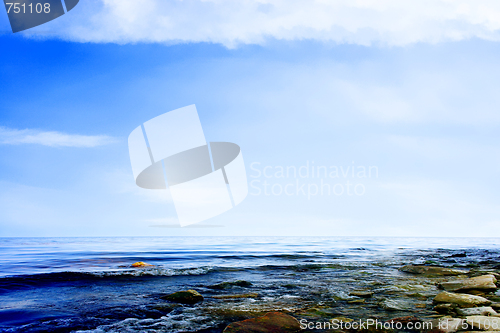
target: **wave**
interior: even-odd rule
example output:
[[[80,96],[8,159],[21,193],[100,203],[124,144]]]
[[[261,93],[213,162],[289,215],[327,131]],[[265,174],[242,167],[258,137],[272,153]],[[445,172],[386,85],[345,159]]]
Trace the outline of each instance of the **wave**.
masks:
[[[90,280],[107,279],[142,277],[169,277],[195,275],[202,275],[210,273],[215,268],[208,266],[204,267],[177,269],[157,267],[152,267],[137,269],[113,270],[107,271],[85,272],[60,272],[26,275],[22,275],[0,278],[0,291],[8,291],[14,289],[24,288],[34,286],[38,286],[42,284],[62,282],[70,282]]]
[[[0,292],[15,289],[37,286],[50,283],[83,281],[87,280],[112,279],[152,277],[168,277],[198,275],[205,275],[214,272],[260,271],[272,270],[275,271],[285,270],[298,271],[303,271],[325,269],[334,269],[341,270],[352,269],[352,263],[291,263],[288,265],[276,265],[268,264],[252,266],[241,266],[237,267],[225,266],[207,266],[187,268],[167,268],[159,266],[140,268],[127,268],[115,270],[91,271],[71,271],[11,276],[0,278]]]

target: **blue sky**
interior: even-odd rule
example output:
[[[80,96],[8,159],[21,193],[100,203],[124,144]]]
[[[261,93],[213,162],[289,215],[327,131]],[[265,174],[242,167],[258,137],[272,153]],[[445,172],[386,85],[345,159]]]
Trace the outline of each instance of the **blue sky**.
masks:
[[[332,8],[317,2],[305,11],[297,1],[286,11],[281,2],[248,2],[236,9],[226,2],[147,2],[158,11],[139,12],[132,1],[93,1],[82,3],[65,16],[23,34],[9,34],[6,13],[0,13],[0,107],[0,236],[234,235],[491,236],[500,234],[499,176],[500,72],[498,34],[500,24],[498,4],[486,2],[475,8],[460,2],[452,11],[446,2],[435,1],[430,15],[421,8],[405,8],[390,1],[367,3],[367,8],[355,8],[345,4]],[[136,126],[162,113],[196,103],[207,140],[235,142],[241,146],[251,186],[248,198],[237,207],[204,223],[223,227],[188,228],[156,227],[176,224],[175,210],[166,193],[143,190],[135,186],[128,156],[127,137]],[[308,165],[350,168],[376,166],[378,177],[322,179],[330,184],[361,183],[364,195],[255,195],[265,180],[277,189],[290,184],[320,184],[321,178],[258,178],[256,169]],[[243,16],[226,20],[224,14],[257,15],[260,25]],[[407,22],[401,23],[401,12],[406,13]]]

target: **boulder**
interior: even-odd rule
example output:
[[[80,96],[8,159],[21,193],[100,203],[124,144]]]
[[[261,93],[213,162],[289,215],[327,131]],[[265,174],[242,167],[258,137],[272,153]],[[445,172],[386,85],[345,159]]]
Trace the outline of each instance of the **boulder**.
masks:
[[[407,265],[400,268],[400,271],[416,274],[435,275],[450,276],[467,274],[469,271],[440,267],[436,266],[414,265]]]
[[[131,267],[138,268],[146,267],[150,267],[155,266],[141,261],[138,262],[136,262],[131,265]]]
[[[437,295],[434,299],[434,303],[449,303],[456,304],[461,307],[471,307],[485,305],[490,305],[491,301],[483,297],[466,294],[453,293],[444,291]]]
[[[461,316],[472,316],[476,315],[491,316],[498,316],[498,313],[491,307],[472,307],[474,308],[457,309],[457,314]]]
[[[495,317],[483,316],[468,316],[470,317],[466,317],[466,319],[467,323],[475,329],[493,331],[499,331],[500,329],[500,318]]]
[[[296,318],[286,314],[278,312],[271,312],[259,317],[245,320],[229,324],[224,330],[223,333],[278,333],[299,332],[301,329],[300,324]]]
[[[161,299],[163,299],[167,300],[171,302],[186,304],[194,304],[200,302],[204,300],[203,296],[201,294],[194,290],[189,290],[185,291],[181,291],[177,292],[167,295],[161,297]]]
[[[447,291],[456,291],[473,290],[471,289],[478,290],[496,290],[497,288],[496,284],[497,280],[494,275],[484,275],[471,278],[452,281],[444,282],[440,283],[439,286]]]

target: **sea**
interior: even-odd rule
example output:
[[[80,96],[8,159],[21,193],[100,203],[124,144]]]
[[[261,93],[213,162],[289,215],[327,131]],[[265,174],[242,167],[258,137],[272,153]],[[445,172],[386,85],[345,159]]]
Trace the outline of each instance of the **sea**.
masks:
[[[427,264],[469,269],[486,262],[490,265],[499,264],[500,238],[428,238],[364,237],[104,237],[99,238],[0,238],[0,332],[222,332],[228,323],[271,311],[285,311],[289,313],[300,313],[308,308],[322,306],[332,310],[332,314],[358,318],[390,315],[378,307],[356,307],[349,292],[353,290],[372,290],[384,297],[394,292],[395,288],[409,283],[409,277],[398,270],[404,264]],[[205,297],[202,303],[187,305],[169,303],[161,297],[174,292],[193,288]],[[133,268],[132,264],[140,261],[153,265],[143,268]],[[431,313],[426,309],[421,309],[422,317]],[[421,294],[425,297],[427,291],[422,289]],[[221,296],[242,295],[234,298]]]

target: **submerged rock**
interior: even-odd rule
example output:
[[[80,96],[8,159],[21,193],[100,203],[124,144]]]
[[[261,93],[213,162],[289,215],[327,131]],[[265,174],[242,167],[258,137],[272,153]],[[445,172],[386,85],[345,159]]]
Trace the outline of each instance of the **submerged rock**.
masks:
[[[368,291],[358,291],[354,290],[349,293],[350,296],[353,296],[365,298],[371,298],[374,294],[374,292]]]
[[[131,267],[138,268],[146,267],[150,267],[155,266],[141,261],[138,262],[136,262],[131,265]]]
[[[459,280],[444,282],[440,283],[439,286],[447,291],[456,291],[473,290],[471,289],[478,290],[496,290],[497,288],[496,284],[497,280],[494,275],[484,275],[471,278]]]
[[[271,312],[259,317],[245,320],[229,324],[224,330],[223,333],[278,333],[296,332],[300,331],[300,324],[296,318],[286,314],[278,312]]]
[[[461,307],[471,307],[483,305],[488,305],[492,302],[483,297],[466,294],[453,293],[444,291],[437,295],[434,299],[434,303],[451,303],[456,304]]]
[[[224,282],[209,286],[207,288],[219,290],[228,289],[236,286],[241,287],[251,287],[252,285],[252,283],[247,281],[242,280],[238,280],[236,281],[228,282]]]
[[[360,299],[348,300],[347,303],[350,304],[362,304],[366,302],[366,300],[362,298],[358,298]]]
[[[244,294],[227,295],[223,295],[213,296],[213,298],[218,299],[233,299],[250,298],[254,298],[258,297],[259,294],[257,293],[248,293]]]
[[[400,271],[416,274],[437,275],[450,276],[467,274],[469,271],[448,268],[435,266],[415,265],[407,265],[400,268]]]
[[[299,312],[300,316],[315,317],[331,317],[338,314],[338,308],[333,308],[325,306],[322,306],[318,305],[318,306],[311,308],[306,309]]]
[[[194,290],[189,290],[185,291],[181,291],[177,292],[164,296],[160,298],[163,299],[173,302],[185,304],[194,304],[200,302],[204,300],[203,296],[201,294]]]
[[[498,316],[498,313],[491,307],[472,307],[474,308],[457,309],[457,313],[461,316],[472,316],[477,315],[490,316],[488,315],[494,316]]]
[[[473,327],[475,329],[484,330],[499,331],[500,329],[500,318],[485,316],[470,316],[466,318],[467,323]]]
[[[403,302],[398,300],[392,300],[388,299],[379,303],[379,306],[386,310],[391,311],[403,311],[408,310],[408,306]]]
[[[166,314],[170,313],[171,312],[178,307],[182,306],[178,304],[161,303],[154,306],[153,305],[153,309],[160,311],[161,311]]]

